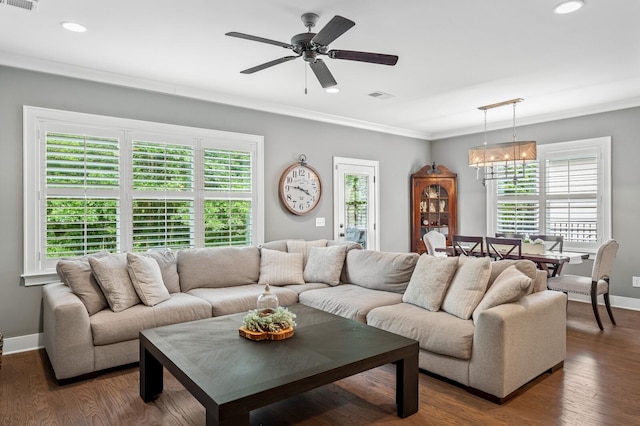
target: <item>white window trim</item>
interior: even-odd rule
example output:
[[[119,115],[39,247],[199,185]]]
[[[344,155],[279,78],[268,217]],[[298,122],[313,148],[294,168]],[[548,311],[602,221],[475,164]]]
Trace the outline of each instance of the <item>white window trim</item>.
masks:
[[[39,213],[41,197],[43,193],[43,171],[40,167],[45,147],[43,141],[45,134],[43,128],[47,122],[57,122],[61,124],[82,126],[100,127],[121,133],[126,140],[133,134],[137,137],[145,133],[181,136],[199,140],[198,149],[201,149],[204,140],[213,140],[217,148],[232,148],[237,149],[239,145],[244,145],[255,154],[252,204],[255,208],[256,213],[252,221],[252,237],[255,244],[264,243],[264,228],[265,224],[264,213],[264,136],[222,131],[138,120],[35,107],[24,105],[23,110],[23,211],[23,277],[25,286],[38,285],[60,281],[54,269],[43,267],[46,260],[40,258],[45,255],[40,253],[41,242],[45,228],[44,219]],[[129,176],[125,174],[123,180],[128,181]]]
[[[602,207],[598,217],[598,228],[603,231],[599,234],[598,247],[612,237],[612,221],[611,204],[612,198],[611,189],[611,136],[580,140],[537,145],[538,160],[542,163],[546,157],[547,153],[554,156],[562,152],[575,153],[587,149],[596,149],[602,166],[598,181],[599,195],[599,207]],[[486,186],[487,214],[486,235],[493,236],[496,231],[497,181],[489,180]],[[591,249],[573,246],[565,241],[564,246],[565,251],[576,250],[595,253],[596,248]],[[543,191],[545,187],[541,186],[540,201],[544,198]],[[541,225],[545,221],[541,218]],[[541,210],[543,205],[540,203]]]

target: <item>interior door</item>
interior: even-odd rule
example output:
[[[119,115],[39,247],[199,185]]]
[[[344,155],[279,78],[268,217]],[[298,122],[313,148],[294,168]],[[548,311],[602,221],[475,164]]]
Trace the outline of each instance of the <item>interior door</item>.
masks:
[[[378,161],[356,159],[340,157],[334,157],[334,239],[342,241],[350,241],[359,242],[366,249],[379,250],[379,227],[377,222],[379,217],[378,198],[379,192],[378,171],[379,165]]]

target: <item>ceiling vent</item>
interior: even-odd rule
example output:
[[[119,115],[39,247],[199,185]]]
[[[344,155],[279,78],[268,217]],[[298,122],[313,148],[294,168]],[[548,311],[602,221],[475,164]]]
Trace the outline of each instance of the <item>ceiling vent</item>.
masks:
[[[14,6],[26,10],[35,12],[38,8],[38,0],[0,0],[0,4],[5,4],[9,6]]]
[[[378,91],[377,91],[369,94],[367,95],[375,98],[383,100],[386,100],[394,97],[394,95]]]

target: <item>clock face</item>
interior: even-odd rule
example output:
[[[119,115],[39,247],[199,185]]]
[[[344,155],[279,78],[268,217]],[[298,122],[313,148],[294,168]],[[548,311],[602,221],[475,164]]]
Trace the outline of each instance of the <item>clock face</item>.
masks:
[[[316,170],[309,166],[296,163],[287,168],[281,176],[279,192],[282,202],[289,211],[297,215],[303,215],[312,211],[318,204],[320,200],[322,192],[320,179]]]

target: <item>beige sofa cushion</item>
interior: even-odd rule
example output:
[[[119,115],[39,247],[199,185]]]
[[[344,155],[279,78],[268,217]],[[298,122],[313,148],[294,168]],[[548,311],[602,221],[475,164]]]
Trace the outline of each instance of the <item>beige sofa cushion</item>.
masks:
[[[495,306],[519,300],[526,295],[530,293],[533,285],[533,280],[518,269],[517,265],[512,265],[505,269],[495,280],[473,312],[472,316],[475,323],[480,312]]]
[[[304,270],[304,282],[310,282],[325,283],[334,286],[340,284],[340,278],[345,260],[347,245],[337,245],[330,247],[312,247],[310,251],[308,260]]]
[[[89,256],[72,259],[62,259],[57,262],[56,270],[63,283],[68,286],[84,305],[89,315],[92,315],[99,311],[108,307],[108,303],[97,281],[92,273],[91,266],[89,262]],[[104,251],[91,256],[100,257],[108,255],[108,252]]]
[[[174,293],[168,300],[153,307],[139,304],[121,312],[116,312],[106,309],[90,317],[90,321],[94,345],[98,346],[138,339],[140,330],[177,323],[207,318],[211,317],[211,306],[205,300],[183,293]]]
[[[290,253],[303,253],[303,262],[304,266],[306,266],[309,254],[312,247],[327,247],[327,239],[321,239],[319,240],[308,241],[300,240],[287,240],[287,251]]]
[[[303,255],[300,253],[290,253],[262,248],[260,251],[260,271],[258,283],[263,285],[268,284],[273,285],[304,284],[303,271]]]
[[[402,299],[402,295],[397,293],[374,290],[351,284],[342,284],[337,286],[323,289],[311,290],[300,293],[299,298],[300,303],[305,305],[364,323],[366,323],[366,316],[371,309],[381,306],[396,304],[400,303]]]
[[[461,255],[458,259],[459,261],[457,270],[442,303],[442,309],[446,312],[456,316],[464,320],[468,320],[471,316],[474,310],[484,295],[486,291],[491,270],[491,261],[489,257],[468,257]]]
[[[101,288],[110,307],[115,312],[120,312],[129,308],[141,302],[134,288],[128,273],[127,264],[127,253],[120,253],[101,257],[89,257],[89,262],[91,266],[92,272]]]
[[[195,288],[218,288],[258,283],[260,268],[260,256],[259,249],[253,245],[246,247],[222,247],[179,250],[177,257],[178,271],[181,289],[184,293]]]
[[[211,315],[215,317],[225,315],[242,312],[247,312],[257,307],[257,299],[264,290],[264,286],[257,284],[251,284],[249,285],[237,286],[222,288],[198,288],[187,291],[189,294],[205,300],[209,303],[211,311]],[[271,292],[277,296],[280,306],[287,306],[297,303],[298,299],[298,295],[294,290],[283,287],[270,287]]]
[[[153,306],[170,298],[170,294],[164,284],[160,267],[157,261],[151,257],[127,253],[127,267],[128,273],[134,288],[138,296],[143,303],[148,306]]]
[[[372,326],[380,328],[418,341],[420,348],[433,353],[449,356],[469,361],[471,357],[475,327],[472,320],[464,320],[442,311],[431,312],[411,304],[402,303],[397,305],[381,307],[371,310],[367,316],[367,323]]]
[[[408,303],[427,309],[434,312],[439,310],[445,294],[456,271],[458,264],[458,259],[455,257],[436,257],[425,254],[420,256],[416,265],[406,290],[401,301]]]
[[[345,276],[348,283],[354,284],[370,289],[404,293],[411,277],[416,264],[420,256],[416,253],[399,253],[383,252],[368,250],[352,250],[347,253],[345,264]]]

